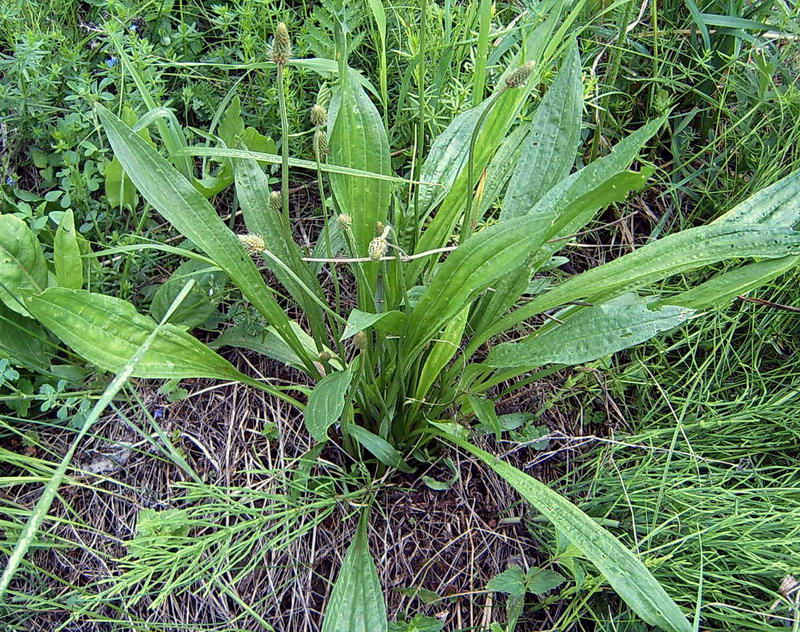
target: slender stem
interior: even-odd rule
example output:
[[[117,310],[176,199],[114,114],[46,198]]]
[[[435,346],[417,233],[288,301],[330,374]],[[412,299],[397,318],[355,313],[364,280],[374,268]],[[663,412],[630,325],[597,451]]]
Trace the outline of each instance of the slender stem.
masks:
[[[284,80],[284,64],[277,64],[277,85],[279,106],[281,125],[281,184],[282,206],[283,214],[287,224],[289,223],[289,170],[288,139],[289,131]]]

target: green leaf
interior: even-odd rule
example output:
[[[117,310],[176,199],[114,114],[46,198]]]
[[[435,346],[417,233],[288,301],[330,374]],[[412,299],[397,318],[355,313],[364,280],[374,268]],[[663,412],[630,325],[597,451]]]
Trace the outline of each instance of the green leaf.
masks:
[[[573,315],[563,316],[563,322],[544,326],[541,333],[536,332],[519,342],[502,343],[491,350],[485,362],[489,367],[527,367],[534,368],[550,363],[573,365],[588,362],[611,354],[641,343],[664,331],[674,328],[684,323],[695,311],[686,308],[668,305],[654,310],[642,303],[626,304],[611,303],[582,309]]]
[[[59,286],[74,289],[80,289],[83,284],[83,273],[84,267],[81,257],[81,250],[76,235],[73,212],[70,208],[64,214],[54,237],[54,262],[57,282]]]
[[[345,556],[337,579],[328,602],[322,627],[322,632],[388,632],[388,624],[385,603],[374,562],[370,554],[367,533],[367,511],[362,514],[355,537]]]
[[[362,331],[374,326],[385,333],[395,334],[399,334],[404,318],[404,314],[395,310],[379,313],[378,314],[365,312],[357,309],[353,309],[348,317],[347,323],[341,338],[342,341],[347,339]]]
[[[460,342],[463,336],[470,310],[468,305],[458,313],[444,328],[429,352],[419,376],[418,384],[415,394],[416,399],[423,400],[425,396],[437,378],[459,349]]]
[[[153,298],[150,308],[150,312],[155,320],[160,321],[184,286],[189,279],[193,279],[195,283],[181,304],[175,310],[169,321],[174,325],[191,329],[201,324],[217,311],[217,306],[213,298],[212,293],[223,289],[226,277],[221,271],[197,260],[191,260],[183,263],[176,269],[166,282],[159,286]]]
[[[468,400],[474,413],[480,422],[481,429],[487,432],[492,432],[498,439],[504,429],[499,420],[496,412],[494,402],[490,400],[470,394]]]
[[[424,218],[446,196],[466,162],[469,148],[469,143],[479,118],[489,102],[488,98],[483,103],[456,116],[442,133],[437,136],[429,150],[420,172],[420,181],[427,184],[419,185],[417,202],[420,209],[420,217]]]
[[[13,364],[44,373],[47,369],[51,355],[46,347],[47,335],[40,325],[34,321],[6,308],[3,304],[0,304],[0,358],[6,358]]]
[[[346,396],[353,377],[350,368],[334,372],[322,378],[314,387],[309,397],[304,419],[306,427],[312,437],[319,442],[326,441],[328,428],[340,419],[346,403]]]
[[[11,214],[0,215],[0,300],[10,309],[24,316],[30,315],[22,302],[22,297],[29,293],[38,293],[47,287],[48,272],[43,251],[35,235],[21,219]]]
[[[292,274],[285,268],[267,257],[265,261],[271,271],[312,321],[312,326],[322,329],[320,310],[306,294],[306,288],[319,297],[322,293],[317,278],[308,266],[302,262],[299,248],[292,238],[291,229],[286,224],[282,213],[273,211],[270,201],[270,190],[267,176],[256,161],[236,159],[234,165],[237,196],[248,231],[263,238],[269,250],[282,262],[286,264],[291,272],[298,276],[302,283],[298,283]]]
[[[532,568],[526,573],[525,587],[527,592],[537,595],[541,595],[560,586],[566,580],[563,576],[556,572],[546,569]]]
[[[583,98],[583,88],[581,78],[581,65],[577,45],[573,42],[566,55],[561,71],[536,110],[530,125],[530,129],[509,184],[503,204],[504,217],[515,217],[529,212],[544,193],[568,175],[574,163],[580,139]]]
[[[444,325],[457,315],[476,294],[490,286],[493,282],[512,272],[523,263],[526,255],[535,250],[541,245],[546,228],[535,217],[525,216],[502,222],[481,231],[471,237],[453,252],[448,257],[439,267],[435,276],[420,298],[407,321],[408,325],[404,342],[407,351],[405,360],[413,361],[416,351],[439,332]]]
[[[346,432],[357,440],[361,445],[378,459],[383,464],[407,473],[413,471],[404,460],[401,453],[383,438],[356,424],[347,424],[345,428]]]
[[[723,306],[736,298],[762,285],[783,274],[798,264],[800,257],[796,256],[779,258],[745,265],[730,271],[719,274],[699,285],[677,295],[663,300],[658,304],[672,304],[698,310],[713,306]]]
[[[518,309],[496,323],[492,331],[500,332],[529,317],[576,300],[604,300],[648,285],[673,275],[702,267],[731,258],[752,257],[779,258],[800,253],[800,233],[782,228],[771,228],[754,225],[715,224],[690,229],[659,239],[615,260],[577,275]]]
[[[113,158],[104,168],[103,172],[104,176],[104,187],[107,200],[109,205],[113,208],[126,208],[130,210],[135,209],[138,204],[138,196],[135,188],[133,184],[124,172],[121,164],[117,158]]]
[[[239,140],[244,133],[245,128],[241,113],[241,104],[239,96],[235,95],[231,100],[223,116],[218,130],[218,134],[227,147],[236,147]]]
[[[97,105],[97,111],[115,154],[138,189],[151,205],[178,230],[207,254],[232,280],[247,298],[301,357],[305,356],[284,310],[277,304],[258,269],[232,232],[221,220],[214,209],[198,190],[147,143],[104,107]],[[308,368],[311,361],[305,359]]]
[[[514,565],[489,580],[486,585],[486,590],[496,592],[500,592],[519,597],[523,597],[526,591],[526,587],[525,583],[526,577],[521,567]]]
[[[670,632],[691,632],[693,628],[681,610],[638,557],[607,531],[566,499],[539,481],[466,441],[450,436],[449,440],[482,460],[507,482],[548,519],[596,566],[619,595],[639,617],[649,624]]]
[[[277,150],[277,145],[273,139],[262,134],[252,127],[247,127],[244,131],[242,139],[247,149],[253,152],[268,154],[276,154]]]
[[[227,346],[246,349],[259,353],[290,366],[303,370],[303,363],[297,355],[278,334],[274,327],[268,327],[255,333],[251,332],[246,326],[235,325],[226,329],[218,338],[211,342],[209,346],[216,349]],[[294,321],[290,321],[299,340],[309,354],[317,354],[314,340]],[[333,354],[329,348],[324,346],[323,350]]]
[[[379,113],[362,88],[355,81],[343,77],[341,84],[341,100],[331,134],[329,162],[336,165],[387,175],[391,173],[391,164],[387,134]],[[391,186],[383,180],[367,179],[332,173],[329,176],[334,196],[341,211],[351,215],[353,235],[358,256],[366,256],[369,243],[375,236],[377,222],[385,222],[391,197]]]
[[[62,288],[50,288],[28,299],[27,306],[36,319],[83,358],[104,370],[115,372],[121,371],[158,325],[151,319],[138,313],[132,304],[121,299],[85,291]],[[214,378],[226,380],[240,380],[243,376],[226,360],[184,331],[172,325],[164,325],[137,364],[132,375],[136,377],[173,379],[194,377]]]
[[[800,168],[777,182],[757,192],[718,218],[712,223],[739,224],[762,224],[774,227],[795,227],[800,221]]]

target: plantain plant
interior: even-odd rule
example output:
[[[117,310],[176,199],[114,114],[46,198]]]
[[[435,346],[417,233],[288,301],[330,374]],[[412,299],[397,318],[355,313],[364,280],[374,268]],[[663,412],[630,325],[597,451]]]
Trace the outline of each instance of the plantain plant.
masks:
[[[289,129],[283,116],[280,155],[249,151],[239,113],[228,117],[223,148],[183,147],[164,158],[151,142],[102,105],[96,111],[120,165],[141,196],[196,247],[199,252],[163,247],[196,260],[197,270],[226,275],[267,322],[258,336],[231,326],[213,346],[241,346],[264,353],[306,374],[308,383],[289,387],[269,384],[245,375],[178,323],[161,326],[121,299],[82,290],[78,246],[66,237],[55,248],[56,275],[51,273],[36,239],[16,217],[0,216],[0,301],[30,327],[44,326],[77,354],[104,370],[119,372],[147,339],[152,344],[133,370],[136,377],[171,379],[194,377],[241,381],[288,401],[303,411],[307,431],[318,442],[335,441],[358,460],[410,473],[435,442],[449,442],[477,457],[507,481],[592,561],[619,595],[647,623],[670,631],[687,632],[694,627],[634,552],[555,491],[471,443],[470,422],[498,436],[507,428],[494,403],[558,367],[590,362],[675,329],[788,270],[800,257],[800,234],[791,228],[798,220],[800,171],[743,202],[711,225],[692,228],[649,243],[604,265],[567,277],[556,269],[566,260],[557,254],[605,208],[646,185],[652,168],[629,169],[664,120],[652,121],[617,143],[608,155],[575,169],[581,141],[583,94],[579,48],[565,37],[570,23],[556,12],[524,31],[523,42],[490,95],[456,117],[432,143],[416,180],[398,176],[392,168],[388,131],[365,86],[341,53],[329,103],[316,106],[313,113],[314,160],[291,158]],[[387,631],[386,609],[368,545],[365,513],[333,588],[323,629],[327,632]],[[248,233],[236,235],[225,225],[202,191],[172,164],[191,155],[225,159],[232,164],[236,195]],[[291,168],[313,173],[321,193],[324,225],[315,244],[300,246],[293,237],[287,185]],[[719,274],[680,294],[664,298],[652,287],[667,277],[730,260],[757,259]],[[272,60],[284,112],[283,68],[291,59],[287,33],[279,29]],[[547,68],[560,58],[560,71],[541,100],[530,96]],[[282,191],[271,191],[260,163],[280,165]],[[346,51],[346,29],[339,25],[338,50]],[[268,286],[259,267],[267,268],[275,282]]]

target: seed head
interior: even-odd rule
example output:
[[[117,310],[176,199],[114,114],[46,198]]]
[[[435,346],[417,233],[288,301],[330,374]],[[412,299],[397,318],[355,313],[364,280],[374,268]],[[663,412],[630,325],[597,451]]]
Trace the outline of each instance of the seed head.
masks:
[[[256,234],[249,233],[247,234],[241,234],[237,235],[240,242],[247,252],[252,255],[260,254],[262,252],[266,249],[266,244],[263,238]]]
[[[370,258],[374,261],[378,261],[388,252],[388,243],[385,237],[381,235],[373,239],[368,246],[368,253]]]
[[[355,347],[362,351],[366,349],[368,341],[367,335],[364,331],[360,331],[355,334],[353,338]]]
[[[327,134],[321,129],[316,129],[314,136],[314,150],[316,155],[321,159],[327,156],[329,149],[327,138]]]
[[[272,210],[277,212],[282,210],[282,195],[280,191],[272,191],[270,194],[270,206]]]
[[[352,225],[352,217],[349,215],[343,213],[338,215],[337,219],[339,224],[341,228],[345,229],[349,229]]]
[[[292,54],[292,48],[288,30],[284,22],[280,22],[276,28],[272,50],[272,61],[278,65],[286,65]]]
[[[529,61],[518,68],[509,74],[505,81],[507,88],[515,88],[520,87],[526,83],[533,71],[534,65],[534,61]]]
[[[318,127],[323,126],[327,124],[327,111],[323,106],[319,104],[315,104],[312,108],[310,114],[311,121],[313,125]]]

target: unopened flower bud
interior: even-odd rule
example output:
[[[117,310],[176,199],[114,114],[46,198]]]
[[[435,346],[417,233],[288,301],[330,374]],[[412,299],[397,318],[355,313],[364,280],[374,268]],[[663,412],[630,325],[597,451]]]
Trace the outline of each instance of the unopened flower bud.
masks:
[[[327,125],[327,112],[325,108],[318,104],[315,104],[311,110],[310,116],[312,124],[317,127]]]
[[[240,242],[247,252],[252,255],[261,253],[267,248],[264,240],[260,235],[248,233],[249,234],[241,234],[237,235]]]
[[[280,22],[276,28],[272,50],[272,61],[279,65],[285,65],[290,59],[292,52],[291,42],[289,36],[288,30],[284,22]]]
[[[512,88],[520,87],[526,83],[533,71],[534,65],[534,61],[529,61],[518,68],[509,74],[505,81],[507,87]]]
[[[384,223],[380,221],[376,223],[376,228],[375,232],[376,236],[380,236],[383,235],[386,227]]]
[[[352,225],[352,217],[349,215],[343,213],[338,215],[337,219],[339,224],[342,229],[349,229]]]
[[[334,357],[333,356],[330,352],[326,351],[321,351],[318,356],[320,361],[325,362],[330,360]]]
[[[277,212],[282,210],[282,196],[280,191],[272,191],[270,194],[270,206],[272,210]]]

